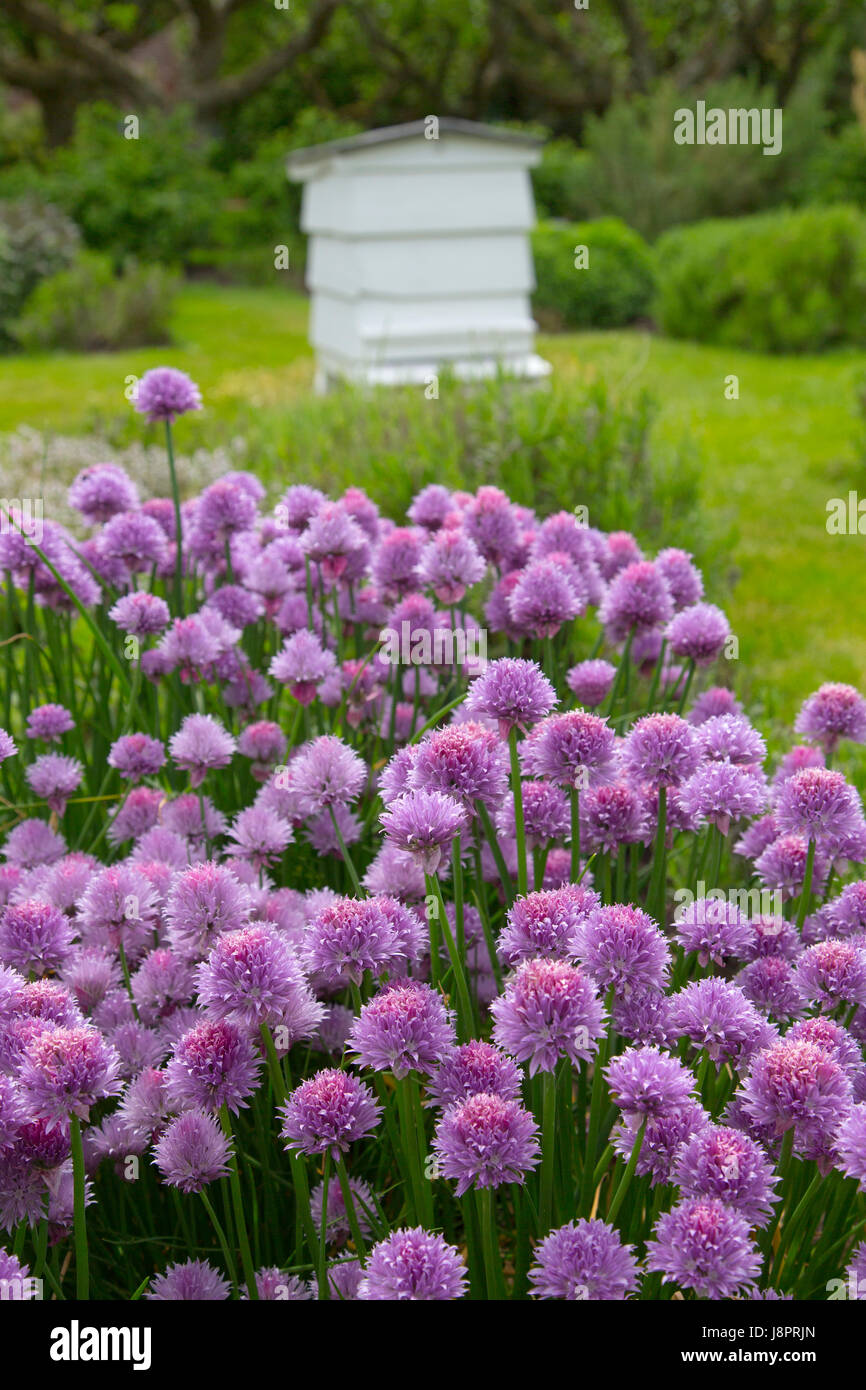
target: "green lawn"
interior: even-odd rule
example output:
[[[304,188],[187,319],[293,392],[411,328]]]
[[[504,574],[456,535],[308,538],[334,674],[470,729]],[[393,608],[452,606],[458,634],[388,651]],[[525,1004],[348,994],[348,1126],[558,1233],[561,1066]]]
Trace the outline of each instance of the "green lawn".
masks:
[[[859,618],[864,582],[864,538],[828,536],[826,529],[826,501],[866,484],[855,466],[854,380],[866,367],[866,354],[850,352],[798,358],[776,358],[669,341],[640,332],[574,333],[540,340],[559,378],[603,376],[618,393],[647,386],[660,402],[659,432],[670,441],[691,434],[702,453],[705,506],[734,512],[739,533],[732,561],[740,577],[727,607],[740,639],[740,657],[747,672],[779,693],[778,711],[788,717],[819,679],[849,680],[866,687],[866,626]],[[251,404],[263,413],[280,412],[311,389],[312,361],[306,339],[307,302],[297,295],[269,290],[191,286],[178,297],[173,347],[83,356],[60,354],[4,359],[0,368],[0,432],[23,424],[68,433],[82,432],[96,416],[115,417],[127,411],[123,396],[125,378],[166,360],[188,371],[201,385],[209,413],[228,422],[237,407]],[[725,377],[738,376],[740,400],[725,400]]]

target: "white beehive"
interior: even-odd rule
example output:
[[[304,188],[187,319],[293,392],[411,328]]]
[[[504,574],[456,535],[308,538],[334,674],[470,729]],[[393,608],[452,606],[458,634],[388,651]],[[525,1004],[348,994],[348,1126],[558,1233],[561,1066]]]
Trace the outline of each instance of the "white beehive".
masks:
[[[534,351],[535,326],[529,306],[534,277],[529,237],[535,218],[529,169],[540,157],[539,141],[528,136],[456,119],[429,118],[294,152],[287,161],[288,177],[305,183],[301,226],[309,236],[307,283],[312,296],[310,337],[317,354],[317,388],[323,390],[338,377],[373,384],[425,382],[445,366],[462,378],[490,376],[499,371],[536,379],[551,369]]]

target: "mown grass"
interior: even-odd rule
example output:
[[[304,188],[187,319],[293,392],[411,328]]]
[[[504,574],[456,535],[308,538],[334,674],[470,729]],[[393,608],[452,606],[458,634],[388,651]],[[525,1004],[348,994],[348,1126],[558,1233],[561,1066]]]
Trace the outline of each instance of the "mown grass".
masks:
[[[815,357],[775,357],[671,341],[644,332],[614,331],[542,337],[539,349],[553,362],[558,381],[604,379],[616,397],[647,387],[659,402],[658,440],[673,446],[689,435],[698,444],[705,511],[732,514],[738,531],[730,559],[739,577],[726,604],[739,637],[743,671],[771,714],[790,717],[800,700],[823,678],[866,684],[866,627],[859,615],[864,575],[864,537],[827,535],[827,499],[866,485],[855,459],[854,379],[866,369],[866,354],[846,351]],[[123,393],[126,378],[167,360],[189,372],[201,385],[208,413],[197,426],[213,444],[254,420],[258,435],[273,425],[276,437],[286,428],[286,409],[309,395],[314,365],[306,337],[307,302],[291,292],[191,285],[177,299],[172,347],[82,356],[55,353],[0,361],[0,432],[23,425],[70,434],[130,417]],[[739,379],[739,400],[725,399],[726,377]]]

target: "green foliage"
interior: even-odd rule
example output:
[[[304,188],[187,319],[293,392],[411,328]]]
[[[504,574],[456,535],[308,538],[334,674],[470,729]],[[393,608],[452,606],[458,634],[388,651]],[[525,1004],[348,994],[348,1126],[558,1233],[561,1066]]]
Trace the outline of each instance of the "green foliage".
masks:
[[[208,243],[223,194],[223,182],[209,166],[210,143],[198,133],[188,111],[179,107],[169,114],[143,113],[138,138],[125,138],[123,113],[102,102],[79,109],[75,137],[69,145],[52,152],[39,167],[22,168],[6,179],[37,190],[64,209],[80,227],[87,245],[120,260],[128,256],[168,264],[186,261]]]
[[[866,208],[866,131],[854,122],[842,129],[837,136],[821,141],[805,164],[801,180],[797,187],[798,200],[811,203],[833,203],[850,202]]]
[[[855,207],[839,206],[779,212],[726,221],[711,221],[673,230],[663,237],[656,247],[659,285],[655,312],[663,329],[674,336],[770,352],[821,350],[836,343],[866,343],[866,218]]]
[[[8,324],[20,310],[30,293],[41,279],[67,266],[76,254],[80,237],[76,227],[59,209],[33,198],[23,199],[0,202],[0,344],[8,345]]]
[[[765,156],[760,145],[677,145],[673,138],[675,110],[685,107],[693,110],[698,96],[711,108],[772,108],[778,104],[770,91],[739,77],[692,93],[662,83],[646,97],[614,101],[602,116],[588,118],[585,137],[586,163],[555,154],[553,167],[571,170],[561,181],[581,216],[617,215],[652,241],[670,226],[709,218],[741,215],[773,206],[791,196],[807,157],[820,141],[826,120],[817,86],[805,82],[784,105],[782,150],[777,156]]]
[[[169,325],[177,283],[173,275],[160,266],[127,263],[117,275],[108,256],[85,252],[68,268],[42,280],[29,297],[18,320],[10,324],[10,332],[20,347],[27,351],[54,349],[89,351],[162,344],[171,341]]]
[[[543,219],[563,219],[579,221],[593,215],[593,160],[588,151],[580,150],[570,139],[548,139],[544,144],[540,162],[532,171],[532,182],[538,216]]]
[[[621,327],[648,313],[654,290],[654,268],[652,254],[641,236],[615,217],[583,223],[540,223],[533,233],[532,244],[537,286],[533,299],[535,307],[556,316],[560,327]],[[587,260],[585,269],[576,264],[578,250],[585,247]]]
[[[587,506],[591,524],[607,530],[632,529],[649,545],[673,544],[701,550],[699,562],[714,568],[718,532],[700,516],[698,496],[699,468],[689,447],[660,448],[653,437],[655,405],[644,393],[628,404],[617,403],[602,383],[589,386],[559,380],[538,388],[505,379],[467,385],[442,377],[435,404],[415,389],[365,391],[345,387],[322,399],[302,400],[292,411],[285,432],[260,441],[246,429],[251,457],[278,456],[277,477],[303,479],[333,491],[360,481],[374,495],[385,499],[388,514],[402,515],[417,490],[432,481],[470,490],[494,481],[516,501],[542,513],[580,504]]]

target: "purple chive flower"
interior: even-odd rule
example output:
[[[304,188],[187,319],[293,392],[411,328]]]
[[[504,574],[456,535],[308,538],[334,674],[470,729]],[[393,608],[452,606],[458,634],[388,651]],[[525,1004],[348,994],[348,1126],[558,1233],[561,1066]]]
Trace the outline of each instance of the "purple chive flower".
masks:
[[[833,753],[841,738],[860,743],[866,742],[866,700],[855,687],[839,683],[825,683],[805,701],[798,714],[795,726],[795,731],[819,742],[827,755]]]
[[[672,1282],[711,1299],[731,1299],[752,1286],[760,1273],[761,1259],[751,1239],[748,1219],[714,1196],[687,1197],[670,1211],[660,1217],[655,1229],[655,1239],[648,1243],[647,1268],[664,1273],[664,1282]]]
[[[571,788],[588,786],[611,781],[613,777],[615,734],[605,719],[582,710],[576,710],[550,716],[537,725],[524,746],[526,770],[530,775],[548,778],[562,786]]]
[[[162,1018],[172,1013],[176,1006],[191,1002],[194,988],[191,962],[160,946],[149,953],[131,978],[132,991],[140,1017],[148,1025],[154,1025]]]
[[[727,835],[732,821],[759,815],[767,805],[768,790],[765,778],[759,770],[724,760],[710,760],[701,765],[679,788],[678,801],[682,810],[698,824],[709,823],[716,826],[723,835]]]
[[[674,1165],[685,1143],[707,1126],[710,1118],[700,1103],[694,1100],[688,1100],[657,1115],[645,1115],[634,1111],[624,1114],[612,1134],[611,1142],[615,1152],[627,1162],[631,1158],[642,1126],[644,1133],[636,1168],[637,1176],[650,1176],[652,1186],[670,1183],[673,1179]]]
[[[472,540],[460,531],[441,531],[422,550],[418,566],[418,576],[421,583],[432,589],[437,599],[447,605],[460,603],[469,588],[481,581],[486,573],[486,563]]]
[[[606,580],[610,580],[625,567],[643,559],[643,554],[634,536],[624,531],[616,531],[603,537],[603,551],[600,561],[603,575]]]
[[[755,862],[755,871],[762,885],[781,892],[784,897],[796,896],[801,892],[804,885],[809,846],[805,837],[797,834],[784,834],[777,837],[759,854]],[[817,850],[814,858],[812,891],[821,893],[829,872],[829,861],[821,851]]]
[[[320,567],[323,577],[329,581],[339,580],[345,573],[351,560],[366,549],[367,541],[363,531],[340,503],[324,502],[310,519],[300,538],[301,549],[308,559]]]
[[[543,781],[522,781],[523,803],[523,821],[527,847],[531,849],[568,836],[570,828],[569,804],[565,794],[559,787]],[[496,826],[499,834],[508,840],[513,840],[516,832],[516,810],[513,798],[508,797],[497,815]]]
[[[670,1040],[670,1029],[668,1021],[669,1005],[668,996],[657,989],[648,989],[636,987],[615,999],[613,1010],[615,1030],[630,1041],[645,1044],[666,1045]]]
[[[598,708],[607,697],[612,687],[616,674],[616,668],[608,661],[601,659],[593,659],[579,663],[566,672],[566,682],[569,688],[575,695],[580,704],[590,709]]]
[[[155,565],[159,566],[165,558],[166,544],[165,533],[155,520],[143,511],[119,513],[107,522],[99,538],[98,551],[100,556],[123,565],[131,573],[143,573]]]
[[[651,561],[637,561],[622,568],[612,579],[599,610],[599,617],[612,642],[623,642],[632,634],[639,634],[669,622],[673,613],[673,602],[669,588],[663,576]]]
[[[108,994],[119,986],[122,978],[120,966],[115,957],[104,950],[78,948],[73,956],[67,959],[63,967],[63,983],[70,990],[83,1013],[89,1014]]]
[[[717,606],[707,603],[696,603],[676,614],[668,624],[665,634],[671,650],[674,655],[692,660],[699,666],[708,666],[721,654],[731,634],[730,626],[726,615]]]
[[[736,983],[751,1002],[763,1012],[780,1021],[785,1021],[802,1016],[806,1008],[806,998],[796,971],[790,961],[784,955],[765,955],[752,960],[736,977]]]
[[[207,1261],[191,1259],[185,1262],[171,1264],[164,1274],[155,1276],[152,1280],[145,1298],[152,1301],[217,1301],[228,1299],[231,1291],[228,1283]]]
[[[358,1299],[369,1301],[454,1301],[466,1296],[467,1276],[459,1251],[447,1243],[441,1235],[428,1232],[420,1227],[397,1230],[374,1246],[370,1253],[358,1292]]]
[[[852,941],[829,939],[810,946],[797,961],[797,978],[806,998],[811,1002],[820,1004],[821,1008],[830,1012],[841,1003],[849,1006],[866,1004],[866,952]]]
[[[198,388],[188,375],[177,369],[168,366],[149,369],[139,381],[135,399],[135,409],[151,422],[164,421],[171,423],[179,416],[202,408],[202,399]]]
[[[575,569],[567,570],[552,557],[535,561],[524,569],[508,598],[508,605],[512,620],[516,627],[524,630],[536,637],[554,637],[562,625],[586,611],[587,595]]]
[[[453,508],[452,495],[448,489],[439,484],[429,484],[416,494],[408,510],[408,518],[413,524],[435,532],[443,523]]]
[[[78,903],[78,923],[82,938],[88,944],[117,950],[122,943],[128,955],[138,951],[154,929],[158,906],[157,896],[146,877],[133,866],[119,862],[92,875]]]
[[[216,719],[209,715],[191,714],[184,717],[179,731],[172,736],[169,745],[169,751],[176,764],[190,773],[190,784],[195,788],[200,786],[209,771],[228,766],[235,748],[235,740]]]
[[[854,1106],[842,1122],[836,1134],[835,1142],[838,1155],[838,1167],[845,1176],[857,1179],[860,1192],[866,1192],[866,1104],[861,1103]]]
[[[136,783],[147,777],[155,776],[165,763],[165,753],[163,744],[158,740],[142,733],[122,736],[112,744],[107,761],[113,767],[127,780]]]
[[[829,934],[842,938],[866,933],[866,880],[861,880],[846,886],[838,896],[828,901],[823,910]]]
[[[206,838],[213,840],[225,833],[226,825],[225,817],[218,811],[207,796],[187,793],[169,800],[162,808],[161,819],[163,826],[180,836],[201,845]]]
[[[513,727],[524,731],[547,715],[556,703],[556,691],[536,663],[525,659],[505,657],[491,663],[473,683],[465,702],[470,715],[484,716],[497,721],[501,735],[505,738]]]
[[[256,1271],[255,1280],[257,1294],[260,1301],[311,1301],[314,1296],[310,1286],[296,1276],[286,1274],[277,1267],[267,1267]],[[246,1292],[242,1297],[249,1298],[249,1289],[246,1285]]]
[[[52,742],[60,741],[63,734],[74,728],[74,722],[68,710],[60,704],[44,704],[31,710],[27,720],[26,731],[28,738]]]
[[[327,499],[320,490],[304,484],[297,484],[288,488],[276,512],[279,524],[299,532],[305,529],[308,524],[325,503]]]
[[[193,959],[200,957],[222,933],[236,931],[247,923],[251,909],[250,892],[238,880],[230,869],[209,861],[191,867],[178,876],[171,888],[165,907],[168,940],[171,946],[179,955]]]
[[[402,951],[389,916],[375,898],[361,901],[343,896],[322,908],[310,925],[304,946],[305,963],[311,975],[320,975],[329,988],[338,988],[351,983],[362,984],[365,970],[376,976],[391,968],[402,958]]]
[[[330,1182],[328,1189],[326,1237],[328,1244],[342,1244],[350,1238],[351,1229],[341,1186],[336,1182]],[[371,1227],[366,1213],[376,1211],[374,1195],[365,1181],[349,1178],[349,1184],[359,1228],[364,1236],[370,1234]],[[311,1191],[310,1206],[314,1229],[318,1232],[321,1228],[323,1197],[323,1184],[319,1184]]]
[[[498,568],[515,556],[520,549],[520,540],[517,515],[511,502],[500,489],[490,486],[484,486],[479,489],[464,513],[464,526],[466,534],[472,539],[482,555]]]
[[[743,708],[730,689],[722,687],[711,687],[697,696],[687,716],[688,722],[697,728],[711,718],[730,715],[743,717]]]
[[[0,763],[1,763],[18,752],[17,746],[9,734],[4,730],[0,728]]]
[[[623,1245],[618,1231],[599,1219],[581,1219],[556,1229],[542,1240],[535,1250],[535,1261],[529,1272],[533,1295],[544,1300],[591,1301],[621,1301],[638,1287],[638,1266],[631,1246]]]
[[[668,1020],[672,1036],[688,1037],[697,1048],[704,1049],[718,1067],[728,1061],[737,1070],[747,1063],[757,1050],[770,1044],[778,1035],[737,985],[712,977],[690,983],[670,998]]]
[[[573,959],[576,953],[577,932],[591,911],[599,905],[598,894],[583,885],[565,884],[561,888],[534,892],[518,899],[506,913],[506,924],[497,940],[497,952],[507,964],[514,965],[523,960],[539,957],[559,959]]]
[[[116,465],[106,463],[88,467],[79,472],[69,488],[67,498],[69,505],[80,513],[91,524],[101,524],[117,513],[134,509],[139,505],[138,494],[134,484],[123,469]]]
[[[375,1070],[391,1070],[399,1079],[412,1070],[428,1073],[451,1052],[455,1044],[453,1018],[438,994],[427,985],[413,979],[387,986],[364,1005],[349,1034],[348,1045],[360,1066],[368,1066]]]
[[[578,930],[576,955],[603,995],[611,986],[619,993],[629,994],[633,990],[662,990],[666,987],[670,960],[668,944],[657,924],[643,911],[627,903],[596,907]]]
[[[645,783],[653,788],[677,786],[691,776],[700,762],[700,748],[693,729],[686,721],[674,714],[654,713],[638,719],[625,739],[622,751],[622,767],[624,772],[636,782]]]
[[[698,739],[705,758],[715,761],[725,761],[744,766],[763,763],[766,756],[766,744],[761,736],[742,715],[725,714],[707,717],[699,726]]]
[[[248,807],[237,815],[229,831],[229,836],[233,843],[227,847],[226,854],[248,863],[259,871],[279,863],[284,851],[294,838],[291,826],[266,807],[254,805]]]
[[[375,553],[372,566],[372,577],[381,594],[388,599],[396,599],[418,589],[418,564],[420,559],[422,542],[420,536],[409,528],[396,527],[383,537]]]
[[[72,944],[72,926],[67,917],[53,905],[35,898],[7,905],[0,916],[0,962],[18,969],[24,974],[32,973],[38,976],[61,969],[70,952]]]
[[[199,1000],[214,1016],[227,1019],[241,1027],[258,1030],[262,1024],[279,1031],[284,1051],[297,1039],[312,1036],[324,1016],[324,1007],[315,1000],[295,955],[287,940],[272,928],[263,924],[255,924],[218,937],[206,962],[198,967],[197,984]]]
[[[498,1095],[508,1100],[520,1099],[522,1073],[511,1058],[492,1044],[474,1038],[446,1055],[427,1082],[427,1104],[444,1110],[470,1096],[484,1092]]]
[[[857,793],[846,781],[841,773],[824,768],[807,768],[795,774],[784,782],[778,792],[775,815],[780,831],[803,835],[807,839],[826,842],[828,846],[834,846],[856,826],[862,813]]]
[[[478,1093],[450,1107],[441,1117],[435,1130],[434,1151],[442,1177],[456,1180],[456,1194],[459,1198],[472,1187],[495,1187],[507,1182],[523,1183],[526,1173],[537,1166],[539,1159],[538,1130],[532,1115],[516,1100],[509,1100],[493,1093]]]
[[[772,1204],[779,1199],[772,1191],[777,1180],[772,1166],[763,1148],[753,1139],[735,1129],[712,1124],[700,1130],[680,1152],[674,1167],[674,1177],[684,1195],[716,1198],[739,1211],[752,1226],[765,1227],[772,1212]]]
[[[656,1046],[630,1047],[610,1062],[606,1074],[612,1095],[621,1110],[643,1116],[658,1116],[675,1107],[683,1105],[692,1100],[695,1081],[694,1075],[678,1059],[663,1052]]]
[[[734,852],[748,859],[756,860],[763,852],[780,834],[774,817],[771,813],[761,817],[746,829],[742,836],[733,844]]]
[[[581,797],[581,837],[587,853],[600,852],[616,853],[621,845],[639,842],[645,838],[647,831],[647,819],[645,805],[638,793],[626,783],[616,782],[589,788]]]
[[[120,1061],[114,1049],[95,1027],[83,1025],[54,1029],[36,1038],[27,1050],[21,1070],[21,1083],[31,1112],[35,1117],[47,1119],[54,1125],[65,1121],[71,1112],[86,1120],[91,1106],[101,1099],[119,1092]]]
[[[136,591],[119,598],[109,611],[108,615],[121,630],[138,637],[157,634],[163,631],[170,621],[170,612],[168,606],[162,598],[144,591]]]
[[[828,1140],[851,1107],[852,1091],[851,1081],[840,1064],[823,1048],[803,1038],[785,1036],[755,1057],[741,1092],[741,1102],[745,1115],[771,1135],[780,1135],[793,1126],[795,1150],[806,1158],[826,1158]]]
[[[690,554],[678,548],[668,548],[660,552],[655,559],[655,566],[665,580],[671,593],[676,610],[680,610],[695,605],[703,597],[703,579]]]
[[[26,779],[35,796],[45,801],[51,810],[59,816],[63,815],[67,801],[79,786],[83,776],[83,767],[76,759],[59,754],[47,753],[37,758],[26,770]]]
[[[567,1056],[574,1065],[594,1057],[603,1031],[604,1010],[589,977],[567,962],[540,958],[521,962],[502,993],[490,1006],[494,1021],[493,1040],[520,1062],[527,1062],[532,1077],[539,1071],[554,1071],[560,1058]]]
[[[389,767],[403,757],[408,774],[401,790],[439,792],[454,798],[471,811],[479,800],[492,812],[498,808],[508,790],[508,755],[496,733],[471,720],[431,732],[417,745],[403,750],[392,759]],[[397,784],[392,773],[385,786],[387,767],[383,773],[383,799],[394,800]],[[399,774],[403,766],[395,766],[393,772]]]
[[[290,765],[292,787],[303,815],[312,816],[337,804],[347,805],[358,797],[365,782],[367,771],[364,761],[339,738],[329,735],[322,735],[301,749]]]
[[[262,781],[268,778],[275,764],[279,763],[285,756],[287,748],[287,740],[278,724],[271,721],[263,720],[249,725],[243,730],[238,741],[238,749],[242,756],[249,758],[252,762],[251,771],[256,780]]]
[[[781,760],[773,778],[773,785],[775,790],[796,773],[807,768],[825,766],[825,757],[821,750],[811,745],[797,745],[792,748]]]
[[[228,1175],[231,1146],[214,1116],[197,1109],[189,1109],[170,1122],[154,1147],[153,1160],[167,1185],[179,1188],[183,1193],[199,1193],[206,1185]]]
[[[303,1082],[293,1091],[280,1111],[283,1121],[281,1132],[286,1148],[311,1155],[328,1152],[336,1159],[341,1157],[352,1143],[370,1134],[380,1123],[381,1109],[368,1086],[350,1073],[337,1069],[324,1069]]]
[[[806,1041],[816,1045],[838,1062],[853,1081],[863,1072],[863,1061],[860,1045],[844,1026],[831,1018],[820,1015],[795,1022],[789,1029],[785,1036],[787,1041]]]
[[[317,634],[301,628],[292,634],[270,664],[269,673],[282,684],[288,685],[291,694],[301,705],[308,705],[316,697],[317,688],[336,670],[336,661],[333,653],[324,648]]]
[[[735,904],[722,897],[708,896],[697,898],[678,912],[676,919],[676,936],[686,953],[697,952],[700,966],[706,966],[712,961],[722,966],[730,958],[746,959],[755,941],[755,930]]]
[[[176,1109],[199,1108],[206,1111],[219,1111],[224,1104],[233,1112],[246,1107],[246,1099],[256,1087],[261,1063],[248,1036],[233,1024],[224,1019],[204,1019],[182,1036],[165,1068],[165,1090],[170,1107]]]
[[[435,874],[454,837],[462,833],[467,824],[467,814],[460,802],[442,793],[419,790],[405,793],[394,800],[380,816],[380,821],[390,842],[399,848],[412,853],[427,874]]]

